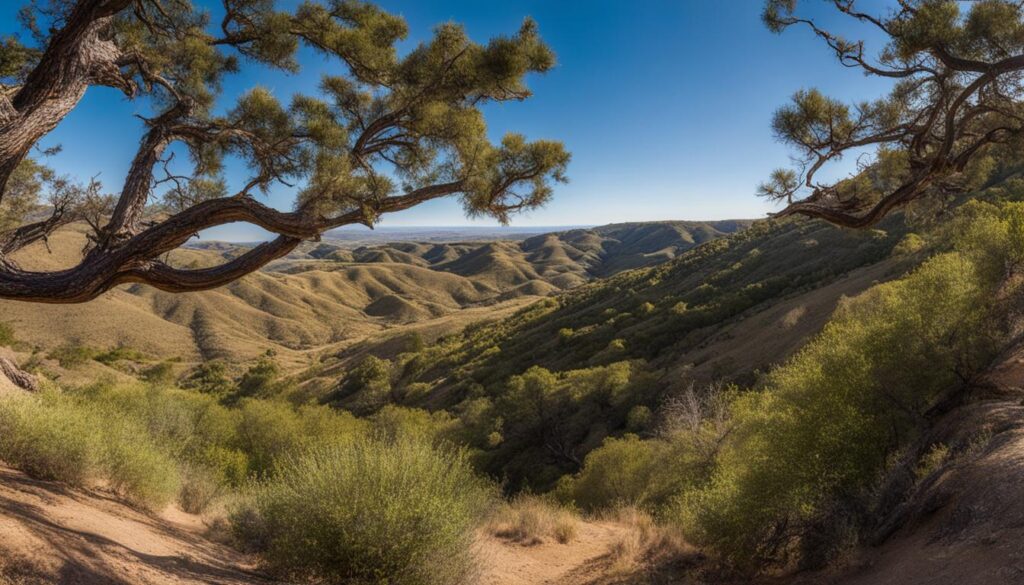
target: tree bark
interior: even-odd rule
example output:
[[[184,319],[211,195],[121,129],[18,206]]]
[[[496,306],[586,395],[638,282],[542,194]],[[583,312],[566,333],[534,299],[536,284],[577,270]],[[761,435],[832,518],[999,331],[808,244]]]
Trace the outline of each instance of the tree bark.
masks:
[[[0,370],[12,383],[18,387],[28,391],[37,391],[39,387],[36,377],[21,369],[11,360],[5,357],[0,356]]]

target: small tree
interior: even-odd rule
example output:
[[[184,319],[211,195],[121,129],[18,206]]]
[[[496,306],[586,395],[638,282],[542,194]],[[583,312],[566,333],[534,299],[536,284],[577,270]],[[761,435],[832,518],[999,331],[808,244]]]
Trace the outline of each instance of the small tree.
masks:
[[[795,26],[806,26],[833,51],[842,65],[863,71],[867,76],[889,78],[895,82],[889,95],[850,106],[815,89],[798,91],[790,104],[779,109],[771,122],[777,138],[796,149],[796,169],[778,169],[759,188],[760,195],[789,204],[779,215],[802,215],[822,218],[845,227],[870,227],[894,209],[914,201],[940,203],[950,195],[976,187],[990,153],[998,147],[1018,148],[1024,131],[1024,107],[1021,103],[1024,66],[1024,14],[1020,3],[1007,0],[972,1],[964,14],[960,3],[952,0],[899,0],[898,7],[880,16],[860,10],[855,0],[831,0],[834,7],[852,23],[880,30],[888,41],[875,59],[868,55],[863,40],[848,39],[797,13],[797,0],[767,0],[763,20],[774,33]],[[874,149],[874,157],[865,159],[854,176],[838,181],[819,181],[818,172],[843,156],[865,149]]]
[[[9,36],[0,42],[0,298],[56,303],[86,302],[118,284],[136,282],[175,292],[210,289],[242,277],[329,229],[353,223],[374,225],[382,214],[400,211],[439,197],[459,196],[468,214],[492,215],[505,223],[513,212],[538,206],[550,199],[552,182],[564,181],[569,155],[559,142],[530,142],[518,134],[507,134],[498,145],[489,142],[481,107],[485,103],[524,100],[531,94],[523,82],[528,73],[549,71],[555,56],[538,36],[536,24],[528,18],[517,33],[482,45],[470,41],[461,25],[439,24],[431,38],[400,57],[395,45],[408,34],[404,20],[367,3],[350,0],[306,0],[293,12],[277,11],[274,0],[223,0],[223,16],[214,23],[209,13],[186,0],[32,0],[21,13],[24,26],[33,33],[31,43]],[[145,131],[118,196],[106,196],[96,181],[81,185],[59,177],[26,157],[37,143],[74,109],[90,86],[117,87],[130,101],[143,102],[155,113],[144,119]],[[295,53],[304,44],[341,66],[323,76],[319,95],[297,95],[284,105],[267,89],[254,87],[222,114],[216,114],[221,84],[244,61],[270,68],[298,71]],[[184,270],[160,259],[203,229],[238,221],[256,224],[278,236],[219,266]],[[9,258],[15,252],[77,219],[90,224],[90,243],[77,267],[45,273],[20,270]],[[301,186],[294,211],[281,212],[261,204],[252,195],[277,183]],[[221,172],[226,157],[241,159],[250,176],[231,188]],[[192,157],[190,173],[168,171],[171,145],[182,143]],[[42,191],[48,194],[51,214],[40,221],[24,221]],[[165,214],[148,213],[157,202]]]

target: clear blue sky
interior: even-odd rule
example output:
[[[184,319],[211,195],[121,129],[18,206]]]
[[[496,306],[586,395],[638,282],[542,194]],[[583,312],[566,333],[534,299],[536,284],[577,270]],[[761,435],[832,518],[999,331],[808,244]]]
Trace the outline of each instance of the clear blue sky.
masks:
[[[512,129],[531,137],[563,140],[573,155],[569,185],[558,186],[554,201],[544,208],[513,219],[513,225],[574,225],[646,220],[750,218],[763,216],[772,207],[753,195],[757,184],[774,168],[788,164],[788,149],[774,141],[769,126],[772,112],[797,89],[814,86],[851,100],[878,96],[886,85],[842,66],[808,30],[791,30],[780,36],[769,33],[760,22],[761,0],[616,0],[452,1],[380,0],[381,6],[408,19],[411,33],[405,49],[428,37],[434,24],[449,20],[464,23],[475,41],[515,31],[526,14],[538,20],[542,35],[557,53],[558,66],[548,74],[528,80],[535,94],[529,101],[486,107],[489,127],[494,139]],[[73,114],[47,138],[46,144],[61,143],[65,151],[50,161],[57,169],[84,177],[98,174],[109,191],[118,190],[142,130],[131,114],[144,111],[112,90],[93,87]],[[341,67],[306,50],[299,56],[305,70],[296,76],[247,67],[227,85],[223,103],[228,106],[235,95],[256,84],[267,86],[285,101],[296,91],[312,92],[321,74]],[[445,200],[384,218],[383,226],[468,224],[455,200]],[[821,2],[804,2],[825,24],[843,22]],[[270,194],[269,203],[282,209],[291,206],[291,192],[283,187]],[[216,232],[219,237],[253,239],[254,230],[234,226]],[[6,32],[17,30],[12,3],[5,2],[0,15]],[[878,0],[864,3],[869,10],[885,5]],[[282,7],[294,6],[299,0],[278,0]]]

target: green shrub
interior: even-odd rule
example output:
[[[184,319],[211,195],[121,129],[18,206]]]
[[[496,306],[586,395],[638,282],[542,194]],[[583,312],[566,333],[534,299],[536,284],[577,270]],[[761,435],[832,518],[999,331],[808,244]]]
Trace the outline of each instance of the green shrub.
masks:
[[[243,374],[238,383],[237,394],[241,397],[256,397],[265,398],[273,396],[280,391],[280,382],[281,372],[279,367],[269,354],[261,358]]]
[[[217,396],[224,396],[233,390],[234,386],[227,374],[227,368],[223,362],[217,361],[211,361],[199,364],[182,383],[182,387]]]
[[[388,360],[379,358],[371,355],[366,357],[348,373],[338,393],[339,398],[350,400],[353,410],[366,415],[378,409],[387,402],[392,389],[392,376],[393,364]]]
[[[180,482],[179,472],[176,462],[147,436],[141,425],[124,417],[115,418],[108,415],[96,417],[97,424],[102,426],[100,448],[103,454],[103,472],[113,490],[137,505],[158,509],[170,503],[178,493]]]
[[[576,476],[562,478],[556,489],[556,496],[564,502],[574,504],[587,511],[607,510],[623,506],[631,506],[654,512],[698,478],[696,451],[684,441],[652,440],[642,441],[634,434],[628,434],[621,438],[607,438],[601,446],[587,455],[582,469]]]
[[[185,512],[199,514],[205,511],[217,497],[221,496],[225,491],[225,482],[214,472],[207,468],[197,467],[189,467],[183,472],[181,489],[178,495],[178,503]]]
[[[651,425],[653,420],[653,413],[647,406],[639,405],[632,408],[627,415],[626,426],[627,430],[634,433],[646,431]]]
[[[234,530],[240,541],[258,553],[271,570],[288,578],[305,578],[327,582],[386,583],[393,585],[438,585],[466,583],[475,565],[471,550],[475,528],[488,502],[488,489],[472,472],[464,454],[438,451],[423,443],[404,440],[391,443],[360,440],[350,445],[322,445],[301,456],[284,459],[275,478],[254,485],[245,501],[231,514]]]
[[[49,391],[41,395],[8,399],[0,402],[0,458],[34,477],[57,480],[73,485],[87,485],[90,481],[104,479],[117,492],[135,504],[155,508],[163,506],[173,498],[178,488],[177,466],[172,459],[153,442],[139,423],[122,413],[79,402],[61,392]]]
[[[926,243],[922,237],[914,233],[907,233],[893,249],[892,254],[895,256],[904,256],[916,253],[925,247]]]
[[[119,346],[98,354],[92,358],[96,361],[108,365],[112,365],[119,361],[124,360],[138,362],[146,361],[147,356],[140,351],[130,347],[124,346]]]
[[[97,474],[102,455],[97,448],[99,430],[92,419],[83,410],[75,408],[71,404],[48,400],[44,403],[44,397],[31,396],[0,400],[0,459],[36,478],[61,481],[74,485],[83,485]]]
[[[74,368],[83,365],[96,355],[96,351],[86,346],[75,344],[67,344],[53,350],[48,354],[48,358],[57,360],[59,364],[62,368]]]
[[[160,384],[164,385],[169,384],[174,380],[174,368],[172,363],[164,361],[143,370],[141,377],[143,380],[152,384]]]

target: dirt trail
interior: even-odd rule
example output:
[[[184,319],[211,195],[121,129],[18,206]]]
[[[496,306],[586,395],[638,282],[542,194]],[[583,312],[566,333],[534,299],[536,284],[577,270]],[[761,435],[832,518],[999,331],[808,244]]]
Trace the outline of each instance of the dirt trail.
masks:
[[[547,584],[572,585],[589,583],[594,572],[599,570],[603,560],[607,558],[611,549],[627,535],[628,527],[608,522],[584,522],[579,523],[577,537],[565,545],[549,539],[543,543],[528,546],[491,536],[482,536],[481,541],[481,558],[484,570],[480,583],[484,585],[542,585]]]
[[[144,514],[98,491],[68,488],[58,483],[36,480],[0,464],[0,585],[34,585],[48,582],[72,585],[110,584],[157,585],[221,584],[226,585],[260,584],[272,582],[256,572],[251,559],[204,537],[205,528],[200,518],[172,508],[159,515]],[[614,522],[583,522],[579,524],[577,537],[565,545],[553,541],[527,546],[490,536],[482,536],[479,544],[483,570],[479,585],[581,585],[596,582],[606,568],[610,550],[629,533],[630,528]]]
[[[159,516],[146,515],[96,491],[71,489],[53,482],[37,481],[7,467],[0,466],[0,584],[60,583],[65,584],[123,583],[135,585],[238,584],[269,583],[254,571],[250,561],[229,548],[210,541],[202,536],[203,526],[200,518],[172,510]]]

